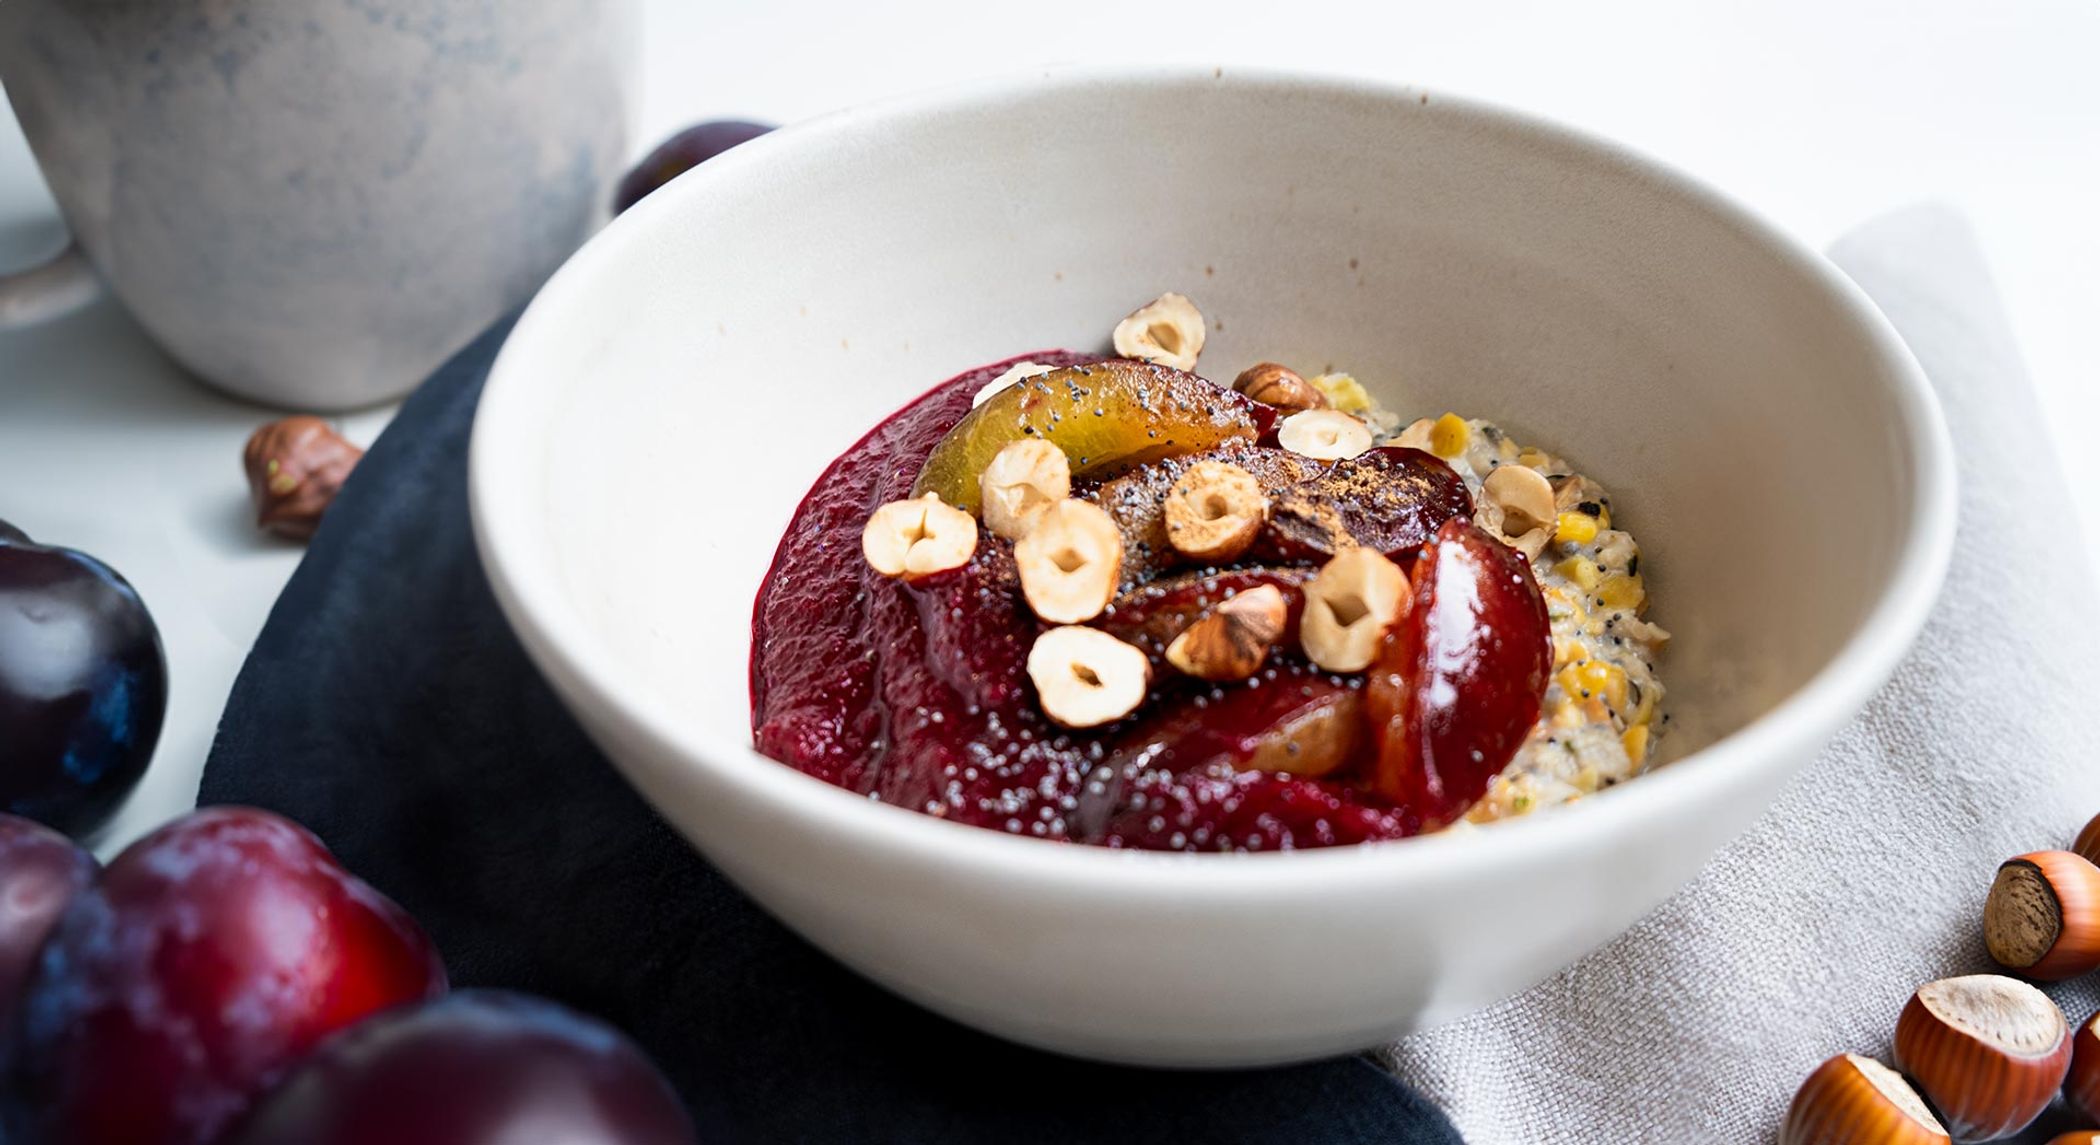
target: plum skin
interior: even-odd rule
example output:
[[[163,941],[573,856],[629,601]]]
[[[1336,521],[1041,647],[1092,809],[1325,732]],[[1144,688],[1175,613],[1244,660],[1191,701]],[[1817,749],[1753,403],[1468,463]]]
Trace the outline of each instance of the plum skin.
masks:
[[[145,772],[160,734],[167,700],[167,665],[157,626],[134,588],[109,566],[83,552],[32,543],[20,531],[0,522],[0,811],[33,819],[79,838],[104,825]]]
[[[330,1039],[268,1095],[222,1145],[502,1145],[522,1141],[560,1141],[565,1145],[694,1145],[692,1124],[669,1085],[641,1051],[615,1029],[544,1000],[503,992],[474,990],[378,1016]]]
[[[210,808],[181,818],[140,839],[111,862],[96,885],[73,900],[45,947],[0,1054],[5,1063],[4,1129],[8,1141],[104,1145],[207,1145],[243,1112],[251,1101],[326,1036],[390,1006],[436,996],[447,988],[443,967],[427,937],[401,908],[345,871],[310,832],[276,815],[250,808]]]
[[[9,1025],[23,990],[44,945],[73,899],[93,883],[100,868],[92,856],[66,837],[31,820],[0,813],[0,1029]]]
[[[724,152],[773,130],[772,125],[742,121],[708,121],[689,127],[670,137],[639,162],[622,178],[615,192],[612,212],[616,215],[622,213],[681,174]]]

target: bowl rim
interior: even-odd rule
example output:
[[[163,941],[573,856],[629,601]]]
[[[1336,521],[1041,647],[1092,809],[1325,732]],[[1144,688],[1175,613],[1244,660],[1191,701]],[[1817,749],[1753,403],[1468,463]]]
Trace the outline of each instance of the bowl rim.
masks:
[[[1308,880],[1341,892],[1448,874],[1454,867],[1492,874],[1598,848],[1633,825],[1694,811],[1748,770],[1798,767],[1881,687],[1913,644],[1935,602],[1951,556],[1957,512],[1953,446],[1937,399],[1910,350],[1863,291],[1824,257],[1723,193],[1666,164],[1605,138],[1485,101],[1384,81],[1266,69],[1188,65],[1088,65],[1048,68],[902,95],[821,115],[751,141],[681,176],[616,219],[571,257],[524,310],[489,373],[469,440],[469,498],[475,541],[497,601],[534,662],[572,707],[587,705],[682,767],[702,769],[746,799],[777,808],[827,838],[1036,885],[1117,896],[1238,896],[1262,888],[1303,890]],[[1357,846],[1260,853],[1185,854],[1067,845],[951,822],[851,793],[758,753],[751,741],[680,726],[650,689],[614,687],[627,673],[567,602],[551,563],[532,559],[531,499],[514,495],[513,459],[530,446],[531,423],[513,424],[536,341],[549,336],[571,297],[582,295],[659,225],[718,186],[749,178],[784,149],[821,147],[874,125],[1103,86],[1148,90],[1214,84],[1407,105],[1427,104],[1602,161],[1715,217],[1821,286],[1884,362],[1914,493],[1890,576],[1865,617],[1814,675],[1745,725],[1634,782],[1566,808],[1470,830]]]

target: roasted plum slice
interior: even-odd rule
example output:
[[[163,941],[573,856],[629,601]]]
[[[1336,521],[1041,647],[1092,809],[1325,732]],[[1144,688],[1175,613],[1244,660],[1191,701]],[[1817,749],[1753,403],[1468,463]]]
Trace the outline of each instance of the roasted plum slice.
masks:
[[[1412,570],[1413,607],[1388,634],[1364,687],[1375,754],[1371,785],[1380,795],[1420,815],[1422,829],[1435,829],[1455,821],[1482,796],[1492,778],[1503,770],[1536,722],[1551,666],[1550,629],[1543,597],[1523,557],[1462,518],[1446,521]]]
[[[1414,449],[1380,447],[1351,460],[1320,461],[1283,450],[1233,442],[1208,452],[1149,465],[1103,483],[1091,494],[1121,530],[1125,548],[1124,577],[1128,588],[1187,561],[1168,543],[1163,506],[1167,493],[1189,466],[1206,459],[1230,463],[1252,474],[1270,501],[1269,519],[1243,560],[1259,565],[1317,565],[1351,544],[1375,548],[1404,566],[1449,518],[1471,518],[1474,507],[1461,477],[1434,456]]]
[[[1321,463],[1296,484],[1270,491],[1270,521],[1248,555],[1254,560],[1275,563],[1319,563],[1351,544],[1375,549],[1403,565],[1450,519],[1472,517],[1473,504],[1463,481],[1446,463],[1421,450],[1382,446],[1350,459]]]
[[[1177,773],[1215,770],[1287,772],[1302,778],[1326,777],[1346,767],[1364,742],[1361,689],[1350,682],[1296,662],[1283,662],[1266,669],[1255,681],[1210,688],[1161,706],[1122,737],[1118,758],[1142,761],[1143,766]]]
[[[1231,440],[1254,440],[1267,414],[1247,398],[1194,375],[1144,362],[1110,359],[1090,364],[1067,366],[1013,383],[964,416],[931,451],[910,495],[938,494],[946,503],[974,512],[980,505],[979,477],[1004,446],[1032,436],[1051,441],[1066,452],[1074,479],[1098,477],[1150,461],[1204,451]]]
[[[1094,623],[1098,627],[1146,652],[1159,666],[1167,646],[1186,629],[1221,603],[1254,588],[1271,585],[1281,591],[1287,607],[1287,622],[1276,644],[1286,647],[1296,644],[1297,621],[1303,605],[1302,586],[1312,573],[1303,569],[1238,568],[1213,572],[1185,572],[1163,577],[1117,596]]]

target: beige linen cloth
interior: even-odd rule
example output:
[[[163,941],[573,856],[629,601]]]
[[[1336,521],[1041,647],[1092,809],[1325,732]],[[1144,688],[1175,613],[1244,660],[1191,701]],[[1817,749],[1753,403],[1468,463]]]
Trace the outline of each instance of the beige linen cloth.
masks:
[[[1747,835],[1718,854],[1693,883],[1614,942],[1547,982],[1494,1008],[1391,1046],[1387,1064],[1445,1108],[1471,1144],[1772,1142],[1793,1091],[1818,1061],[1845,1050],[1886,1057],[1896,1017],[1914,987],[1933,978],[1991,968],[1980,935],[1981,906],[1998,862],[2021,852],[2063,846],[2100,806],[2100,754],[2094,750],[2094,582],[2032,391],[1971,231],[1950,211],[1920,207],[1874,221],[1836,244],[1831,257],[1871,295],[1909,344],[1940,394],[1959,457],[1961,519],[1947,586],[1917,646],[1874,702],[1810,765]],[[2074,1024],[2092,1012],[2100,994],[2091,978],[2051,991]],[[2026,1139],[2072,1124],[2056,1109]]]

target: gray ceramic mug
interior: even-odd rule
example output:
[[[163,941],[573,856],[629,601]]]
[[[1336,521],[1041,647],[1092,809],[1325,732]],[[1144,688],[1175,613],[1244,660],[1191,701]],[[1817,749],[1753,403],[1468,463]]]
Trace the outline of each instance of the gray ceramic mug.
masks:
[[[276,405],[331,411],[398,397],[490,321],[527,298],[603,217],[608,191],[624,159],[639,21],[637,0],[350,0],[314,5],[271,0],[0,0],[0,77],[77,245],[56,263],[0,282],[0,323],[40,316],[80,296],[87,279],[80,253],[165,350],[199,376],[230,392]]]

